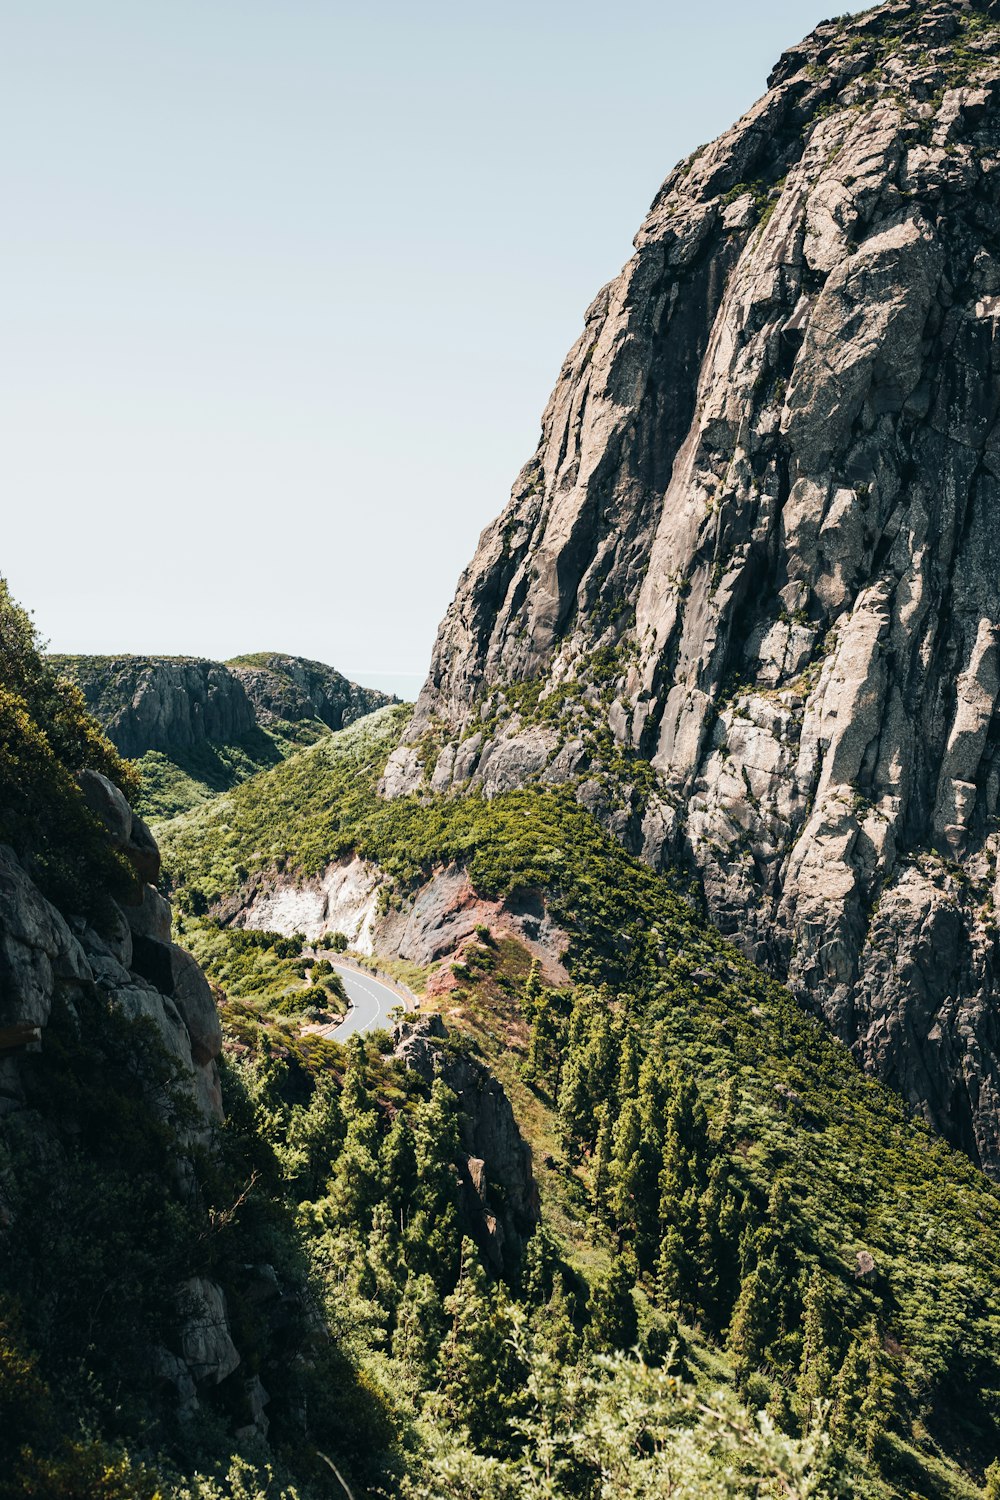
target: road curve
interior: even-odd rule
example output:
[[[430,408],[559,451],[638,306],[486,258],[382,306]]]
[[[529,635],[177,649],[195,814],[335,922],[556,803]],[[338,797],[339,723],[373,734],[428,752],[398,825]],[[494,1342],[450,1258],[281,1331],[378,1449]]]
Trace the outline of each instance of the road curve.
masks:
[[[319,1034],[339,1042],[344,1042],[354,1035],[391,1026],[390,1011],[403,1005],[403,1000],[399,994],[369,974],[363,974],[352,968],[335,964],[333,966],[342,981],[351,1004],[351,1009],[343,1020],[323,1028]]]

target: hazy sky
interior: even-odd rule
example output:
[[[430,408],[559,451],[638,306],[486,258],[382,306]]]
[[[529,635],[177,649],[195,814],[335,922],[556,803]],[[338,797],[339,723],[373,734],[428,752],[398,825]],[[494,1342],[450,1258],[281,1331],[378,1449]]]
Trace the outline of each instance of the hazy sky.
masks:
[[[516,472],[535,448],[543,405],[593,294],[622,266],[649,201],[674,162],[723,129],[760,94],[776,56],[831,10],[828,1],[509,0],[504,5],[307,0],[0,0],[0,179],[5,227],[0,242],[0,480],[5,498],[1,569],[58,651],[229,654],[275,648],[326,660],[359,679],[424,673],[437,626],[483,526],[503,507]]]

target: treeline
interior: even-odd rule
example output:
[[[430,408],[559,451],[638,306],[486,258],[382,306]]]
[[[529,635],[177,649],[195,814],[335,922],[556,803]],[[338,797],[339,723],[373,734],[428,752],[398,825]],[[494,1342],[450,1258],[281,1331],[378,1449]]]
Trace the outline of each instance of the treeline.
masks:
[[[530,1026],[527,1075],[553,1102],[568,1159],[585,1167],[592,1213],[614,1247],[610,1280],[619,1288],[618,1306],[626,1307],[625,1291],[638,1286],[661,1309],[702,1330],[724,1346],[733,1362],[739,1394],[752,1406],[763,1408],[788,1431],[802,1431],[823,1414],[835,1439],[875,1456],[901,1395],[881,1324],[878,1288],[859,1285],[847,1266],[826,1267],[791,1172],[778,1172],[764,1193],[746,1168],[747,1143],[735,1078],[713,1080],[711,1117],[698,1083],[672,1048],[663,1022],[646,1032],[630,1016],[628,1004],[592,989],[545,991],[534,970],[525,988],[524,1007]],[[622,1322],[617,1334],[622,1347],[635,1337],[635,1323]]]
[[[421,1500],[442,1496],[511,1500],[631,1500],[656,1495],[726,1500],[748,1493],[744,1485],[776,1481],[788,1495],[831,1497],[840,1493],[850,1466],[808,1416],[797,1439],[779,1435],[732,1398],[697,1390],[686,1379],[676,1319],[638,1302],[627,1248],[588,1284],[563,1258],[557,1241],[542,1227],[532,1235],[513,1274],[492,1276],[462,1217],[460,1102],[440,1078],[429,1087],[384,1052],[377,1037],[350,1041],[344,1072],[316,1071],[306,1100],[289,1060],[257,1051],[229,1061],[228,1071],[245,1114],[243,1127],[275,1153],[334,1338],[394,1417],[401,1450],[383,1453],[388,1491]]]

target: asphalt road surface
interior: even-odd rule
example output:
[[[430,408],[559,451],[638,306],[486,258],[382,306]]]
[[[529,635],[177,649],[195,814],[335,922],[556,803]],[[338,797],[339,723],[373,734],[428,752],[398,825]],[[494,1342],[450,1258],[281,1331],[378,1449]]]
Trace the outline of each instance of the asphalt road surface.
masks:
[[[322,1035],[343,1043],[353,1035],[366,1033],[381,1027],[391,1027],[390,1014],[392,1009],[402,1007],[403,1002],[399,994],[368,974],[361,974],[353,969],[334,964],[334,968],[341,979],[351,1004],[351,1009],[342,1021],[323,1028]]]

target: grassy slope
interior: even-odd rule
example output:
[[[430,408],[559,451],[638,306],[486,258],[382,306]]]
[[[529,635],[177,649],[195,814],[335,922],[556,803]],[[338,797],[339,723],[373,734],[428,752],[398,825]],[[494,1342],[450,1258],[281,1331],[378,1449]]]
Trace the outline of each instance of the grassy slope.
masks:
[[[409,798],[385,805],[374,796],[378,775],[407,711],[388,708],[159,830],[168,868],[184,906],[196,890],[209,902],[235,892],[256,872],[274,867],[308,874],[351,848],[377,861],[395,881],[401,897],[438,863],[461,860],[481,893],[494,896],[521,887],[540,888],[571,935],[570,966],[575,981],[607,984],[614,1003],[636,1014],[644,1028],[660,1020],[676,1053],[711,1102],[728,1076],[739,1078],[746,1181],[761,1196],[780,1170],[794,1182],[788,1231],[837,1286],[837,1316],[854,1328],[877,1312],[897,1374],[901,1445],[921,1447],[916,1494],[974,1494],[956,1469],[938,1464],[969,1449],[988,1456],[1000,1408],[1000,1204],[996,1187],[907,1113],[897,1096],[859,1072],[847,1052],[770,980],[708,928],[667,882],[625,854],[570,797],[537,789],[483,799]],[[466,983],[468,1024],[495,1059],[517,1027],[518,987]],[[539,1155],[552,1151],[550,1104],[520,1081],[516,1046],[501,1065]],[[578,1240],[587,1200],[572,1175],[547,1183],[552,1223]],[[873,1288],[857,1281],[856,1255],[870,1250],[879,1272]]]
[[[292,724],[276,721],[235,743],[221,744],[206,742],[187,750],[178,750],[169,755],[160,751],[149,751],[136,761],[142,780],[142,793],[136,807],[145,818],[153,820],[172,817],[197,807],[255,775],[260,771],[276,765],[290,754],[328,735],[330,731],[317,719]]]

